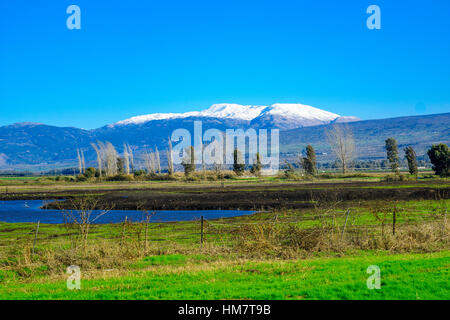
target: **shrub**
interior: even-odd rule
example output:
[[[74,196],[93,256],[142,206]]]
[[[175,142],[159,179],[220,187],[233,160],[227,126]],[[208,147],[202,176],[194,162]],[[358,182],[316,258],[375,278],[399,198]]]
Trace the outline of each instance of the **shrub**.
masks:
[[[79,182],[84,182],[88,180],[86,176],[82,174],[78,174],[76,177],[76,181]]]
[[[431,162],[433,165],[432,169],[438,175],[445,177],[450,176],[450,150],[446,144],[440,143],[442,144],[434,145],[427,152]]]
[[[415,177],[413,176],[404,175],[400,174],[391,174],[384,177],[383,181],[387,182],[404,181],[411,181],[415,180]]]
[[[223,174],[223,179],[233,179],[237,177],[237,175],[233,172],[226,172],[224,173]]]
[[[84,175],[85,177],[89,179],[90,178],[94,178],[96,175],[97,170],[96,169],[92,167],[88,167],[85,172]]]
[[[107,178],[107,181],[133,181],[135,180],[133,175],[119,174],[118,175],[112,176]]]
[[[146,175],[146,171],[144,170],[138,170],[134,172],[134,176],[137,177],[141,177]]]

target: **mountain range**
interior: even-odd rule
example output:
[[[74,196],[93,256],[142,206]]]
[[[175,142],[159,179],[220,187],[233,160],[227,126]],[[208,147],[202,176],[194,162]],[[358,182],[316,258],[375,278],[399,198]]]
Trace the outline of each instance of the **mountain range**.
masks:
[[[215,128],[221,130],[243,128],[280,128],[280,149],[283,157],[295,154],[308,144],[312,144],[318,152],[318,160],[331,160],[331,155],[325,139],[325,129],[334,124],[346,122],[354,132],[357,147],[358,159],[375,159],[384,157],[384,140],[388,137],[392,136],[398,139],[400,146],[411,145],[416,148],[419,155],[433,143],[450,143],[450,113],[436,115],[416,116],[364,121],[352,116],[343,116],[302,104],[274,104],[270,106],[246,106],[234,104],[216,104],[205,110],[182,113],[158,113],[134,117],[91,130],[68,127],[59,127],[33,123],[21,123],[0,127],[0,166],[1,170],[16,169],[47,170],[51,168],[76,166],[77,160],[76,149],[80,147],[85,153],[87,164],[95,165],[95,155],[90,143],[97,141],[110,141],[121,152],[124,143],[128,143],[134,150],[137,156],[144,150],[157,147],[161,150],[167,148],[168,138],[175,129],[182,128],[192,131],[194,121],[201,119],[204,131],[210,128]]]

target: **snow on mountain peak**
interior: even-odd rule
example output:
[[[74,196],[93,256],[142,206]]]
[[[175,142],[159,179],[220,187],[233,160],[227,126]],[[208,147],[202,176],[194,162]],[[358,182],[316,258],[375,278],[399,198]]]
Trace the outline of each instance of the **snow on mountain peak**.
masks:
[[[288,118],[293,118],[317,120],[327,122],[332,121],[340,117],[339,115],[306,105],[298,104],[282,104],[278,103],[270,106],[258,106],[221,103],[223,104],[215,104],[203,111],[195,111],[183,113],[157,113],[134,117],[118,122],[113,125],[119,125],[140,124],[155,120],[164,120],[180,118],[195,117],[203,117],[220,118],[237,119],[250,121],[259,117],[276,115]]]
[[[285,117],[296,118],[301,118],[314,119],[324,121],[331,121],[341,116],[336,114],[316,108],[311,106],[299,104],[281,104],[277,103],[263,111],[261,115],[265,114],[276,115],[280,115]]]
[[[267,107],[265,106],[253,106],[249,105],[229,104],[215,104],[206,110],[200,112],[201,116],[209,117],[224,118],[240,119],[245,120],[251,120],[260,115],[262,111]]]
[[[118,122],[113,125],[122,125],[137,124],[141,124],[149,121],[169,119],[178,118],[182,117],[182,114],[170,113],[154,113],[156,114],[151,114],[139,116],[137,116],[124,120]]]

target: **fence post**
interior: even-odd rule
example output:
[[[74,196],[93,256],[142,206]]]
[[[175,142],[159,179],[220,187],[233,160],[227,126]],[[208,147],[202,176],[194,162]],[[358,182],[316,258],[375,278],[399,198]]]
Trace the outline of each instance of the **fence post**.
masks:
[[[447,207],[445,210],[444,219],[442,227],[442,233],[444,236],[446,232],[447,220]]]
[[[146,251],[148,247],[148,231],[149,221],[150,217],[148,213],[147,212],[146,219],[145,236],[145,242],[144,247]]]
[[[393,235],[395,235],[395,231],[396,219],[397,208],[397,204],[395,202],[394,206],[393,217]]]
[[[127,221],[127,217],[126,215],[125,220],[123,224],[122,232],[121,245],[123,245],[124,244],[125,232]]]
[[[346,217],[342,233],[341,237],[343,237],[345,232],[346,226],[348,220],[350,209],[348,209],[346,215]]]
[[[35,235],[33,243],[33,248],[32,253],[34,256],[35,252],[35,248],[37,240],[37,238],[39,230],[40,221],[37,222],[36,232],[35,230]]]
[[[203,230],[204,222],[204,218],[205,217],[201,216],[201,249],[203,246]]]

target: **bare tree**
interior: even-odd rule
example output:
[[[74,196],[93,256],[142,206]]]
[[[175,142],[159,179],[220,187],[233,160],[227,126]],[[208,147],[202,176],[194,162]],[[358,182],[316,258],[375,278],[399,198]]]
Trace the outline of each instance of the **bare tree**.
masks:
[[[150,174],[154,174],[155,172],[155,158],[154,154],[152,150],[149,151],[151,152],[146,151],[144,155],[144,161],[145,167],[148,173]]]
[[[110,142],[106,142],[105,144],[101,144],[104,150],[104,154],[106,159],[106,167],[105,165],[107,176],[112,176],[117,174],[118,169],[117,162],[118,156],[117,152],[115,148]]]
[[[96,146],[98,145],[94,143],[91,143],[91,145],[95,151],[97,156],[97,162],[99,175],[101,178],[102,174],[102,156],[100,146]]]
[[[132,148],[127,144],[129,158],[130,160],[131,172],[134,172],[134,157]]]
[[[77,148],[77,156],[78,162],[79,174],[82,174],[82,161],[80,151],[81,150]]]
[[[82,168],[82,172],[84,175],[86,167],[85,165],[85,161],[84,152],[81,148],[80,151],[81,156]]]
[[[154,155],[155,161],[155,171],[159,172],[157,173],[161,173],[161,171],[160,157],[158,149],[155,145],[155,157]]]
[[[205,145],[203,145],[202,148],[203,149],[202,156],[202,160],[201,158],[202,162],[201,161],[202,170],[203,178],[206,178],[206,164],[204,154]]]
[[[340,164],[342,169],[342,173],[345,174],[354,156],[355,149],[353,133],[347,124],[335,124],[328,130],[326,130],[327,139],[332,151],[337,158]]]
[[[111,175],[111,171],[110,166],[113,165],[113,161],[114,160],[110,159],[113,155],[115,151],[114,147],[108,145],[110,145],[109,143],[105,143],[101,141],[97,141],[97,145],[93,144],[91,144],[94,148],[97,154],[97,160],[99,168],[98,168],[100,172],[101,175],[104,167],[105,171],[106,176],[107,176]],[[109,155],[107,154],[112,153]]]
[[[114,208],[112,206],[108,208],[101,210],[95,210],[99,203],[98,199],[90,197],[80,198],[70,200],[70,206],[74,209],[70,210],[60,208],[63,212],[64,217],[66,222],[77,225],[79,229],[81,243],[85,249],[86,247],[91,224],[95,223],[99,218],[106,214]]]
[[[127,144],[124,143],[124,153],[123,151],[124,157],[124,162],[125,172],[128,176],[130,173],[130,157],[128,152],[128,148]]]
[[[77,147],[77,153],[78,163],[79,173],[82,174],[85,172],[85,162],[84,153],[82,149],[78,149]]]
[[[102,164],[103,162],[103,168],[105,168],[105,175],[108,175],[107,168],[106,170],[107,165],[106,160],[106,147],[104,143],[100,141],[98,141],[98,145],[100,149],[100,153]]]
[[[150,155],[151,171],[152,173],[156,173],[156,164],[155,153],[151,149]]]
[[[168,165],[168,174],[171,175],[174,173],[173,159],[172,148],[172,144],[170,139],[169,137],[168,143],[168,147],[170,148],[166,149],[166,150]]]

